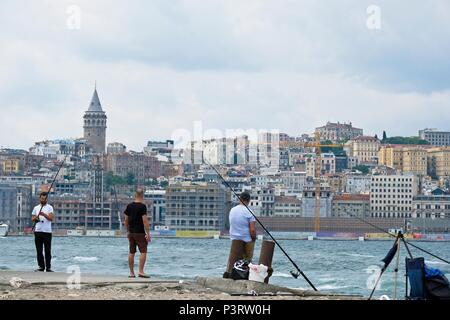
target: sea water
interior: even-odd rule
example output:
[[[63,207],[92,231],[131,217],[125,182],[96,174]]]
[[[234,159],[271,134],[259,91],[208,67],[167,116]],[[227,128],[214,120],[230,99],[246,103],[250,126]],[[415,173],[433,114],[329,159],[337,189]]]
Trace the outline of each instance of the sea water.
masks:
[[[278,242],[318,289],[335,293],[369,295],[379,271],[383,264],[380,260],[385,256],[392,245],[394,241],[326,241],[282,240]],[[150,244],[146,268],[146,272],[155,278],[174,279],[193,279],[198,276],[211,277],[221,277],[226,267],[230,246],[230,239],[176,239],[154,238]],[[52,267],[53,271],[66,272],[69,266],[78,266],[82,272],[95,274],[128,275],[128,242],[126,238],[78,237],[54,237],[52,243]],[[0,270],[34,270],[37,266],[33,236],[0,238]],[[293,288],[310,289],[306,281],[300,276],[296,279],[292,277],[290,271],[295,269],[280,249],[276,247],[273,262],[274,273],[269,283]],[[375,296],[387,295],[391,298],[394,290],[396,257],[383,276]],[[417,245],[450,261],[450,242],[413,242]],[[407,252],[402,244],[397,282],[397,298],[403,298],[405,293],[405,271],[404,262]],[[416,257],[423,256],[431,267],[440,268],[450,279],[450,265],[410,247],[412,254]],[[262,242],[258,240],[255,249],[254,262],[257,263]]]

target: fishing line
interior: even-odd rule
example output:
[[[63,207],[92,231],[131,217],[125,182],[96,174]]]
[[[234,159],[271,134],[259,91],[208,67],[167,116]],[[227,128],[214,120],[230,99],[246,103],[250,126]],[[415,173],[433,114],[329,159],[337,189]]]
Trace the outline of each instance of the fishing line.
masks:
[[[252,215],[255,219],[260,225],[263,229],[270,237],[292,264],[297,271],[298,272],[291,271],[291,275],[295,278],[298,278],[299,275],[301,275],[313,289],[315,292],[317,289],[303,272],[291,258],[288,254],[262,223],[247,205],[242,202],[240,197],[234,190],[231,186],[224,178],[215,167],[211,164],[203,157],[203,161],[214,170],[224,183],[241,202]]]
[[[450,262],[449,261],[434,254],[408,241],[403,237],[403,239],[402,240],[409,245],[427,254],[448,264],[450,264]],[[378,230],[391,236],[392,237],[396,237],[396,236],[389,232],[381,228],[376,225],[369,222],[357,216],[353,215],[350,213],[346,212],[346,213],[355,218],[373,227]]]
[[[48,201],[49,193],[50,193],[53,186],[58,176],[60,171],[66,160],[67,156],[67,153],[64,158],[62,163],[61,163],[53,180],[47,192],[46,198],[46,202]],[[34,231],[37,223],[37,221],[34,221],[32,229],[32,231]],[[39,214],[42,210],[44,205],[42,204],[41,203],[41,209],[40,207]]]

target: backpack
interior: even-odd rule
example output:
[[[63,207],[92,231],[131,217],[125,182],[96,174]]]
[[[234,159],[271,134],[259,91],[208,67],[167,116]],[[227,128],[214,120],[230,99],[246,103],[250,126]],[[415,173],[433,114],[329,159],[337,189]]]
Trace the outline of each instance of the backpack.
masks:
[[[425,286],[427,293],[428,298],[435,299],[450,299],[450,285],[449,281],[441,270],[434,268],[425,265],[424,272],[425,270]]]
[[[248,280],[249,278],[249,262],[246,260],[239,260],[235,262],[232,270],[231,277],[234,280]]]

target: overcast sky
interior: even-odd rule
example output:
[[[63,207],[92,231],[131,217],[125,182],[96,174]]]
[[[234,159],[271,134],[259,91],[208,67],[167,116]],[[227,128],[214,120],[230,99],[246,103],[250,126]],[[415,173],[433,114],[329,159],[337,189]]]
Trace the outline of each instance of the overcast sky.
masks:
[[[371,135],[387,131],[388,135],[416,135],[420,128],[431,127],[450,130],[450,0],[379,1],[351,0],[322,1],[312,0],[188,0],[134,1],[88,0],[82,1],[0,0],[0,146],[28,149],[35,141],[57,138],[82,137],[82,115],[88,107],[96,80],[100,99],[108,118],[107,142],[120,142],[135,150],[141,151],[147,140],[170,139],[176,129],[193,130],[194,121],[201,120],[204,129],[276,129],[294,135],[310,132],[327,121],[349,121]],[[380,7],[381,29],[374,28],[377,15],[366,10],[372,3]],[[78,8],[81,13],[79,21],[76,14]]]

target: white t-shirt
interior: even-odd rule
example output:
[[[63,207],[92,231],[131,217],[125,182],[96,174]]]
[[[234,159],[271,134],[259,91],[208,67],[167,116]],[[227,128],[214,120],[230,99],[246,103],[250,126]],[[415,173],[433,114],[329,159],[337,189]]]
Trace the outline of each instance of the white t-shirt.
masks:
[[[230,229],[230,240],[241,240],[245,242],[249,242],[252,241],[249,226],[250,222],[257,221],[254,217],[245,206],[240,204],[232,208],[229,215]]]
[[[37,222],[35,228],[35,232],[40,232],[51,233],[52,231],[52,222],[48,220],[43,216],[41,215],[39,218],[40,222]],[[41,208],[41,204],[40,204],[36,206],[35,206],[33,210],[32,215],[35,216],[39,214],[39,212],[42,212],[46,214],[53,213],[53,208],[51,205],[47,204]]]

